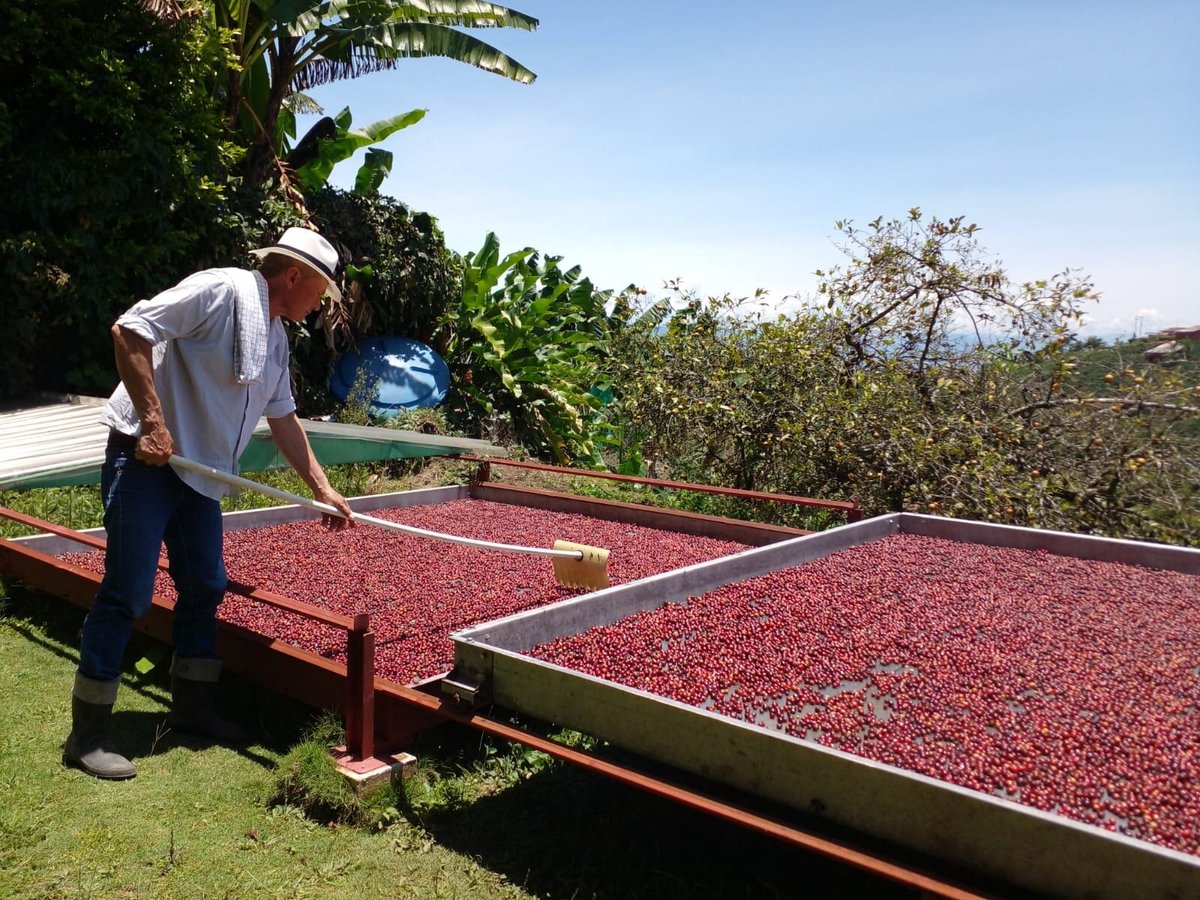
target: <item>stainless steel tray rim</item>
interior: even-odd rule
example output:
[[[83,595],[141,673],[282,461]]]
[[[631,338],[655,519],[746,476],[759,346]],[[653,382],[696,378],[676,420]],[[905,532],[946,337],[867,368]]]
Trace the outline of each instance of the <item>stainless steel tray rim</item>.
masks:
[[[754,734],[762,734],[796,748],[797,752],[823,755],[863,768],[884,772],[893,777],[921,784],[1044,822],[1058,828],[1074,830],[1087,835],[1136,848],[1140,852],[1150,852],[1200,870],[1200,856],[1193,856],[1149,841],[1106,829],[990,794],[977,791],[937,778],[753,724],[650,692],[538,659],[537,665],[569,677],[630,694],[651,702],[669,707]],[[533,658],[521,653],[477,643],[482,650],[510,659],[524,661]]]

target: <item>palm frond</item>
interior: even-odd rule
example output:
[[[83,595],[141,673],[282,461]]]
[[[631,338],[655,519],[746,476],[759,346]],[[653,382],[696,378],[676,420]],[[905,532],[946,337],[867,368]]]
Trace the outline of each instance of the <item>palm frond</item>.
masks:
[[[200,11],[199,7],[176,0],[140,0],[141,6],[150,14],[168,26],[173,26],[186,19],[197,15]]]
[[[503,52],[473,36],[440,25],[413,22],[343,29],[329,28],[329,42],[319,48],[309,47],[316,57],[298,71],[292,85],[294,90],[305,91],[324,84],[395,68],[404,59],[431,57],[449,58],[521,83],[532,83],[537,75]]]
[[[290,94],[283,101],[284,107],[297,115],[321,115],[324,111],[320,104],[310,96],[298,91]]]
[[[396,21],[404,20],[470,28],[498,27],[534,31],[539,27],[539,19],[506,7],[479,0],[405,0],[397,6],[393,16]]]

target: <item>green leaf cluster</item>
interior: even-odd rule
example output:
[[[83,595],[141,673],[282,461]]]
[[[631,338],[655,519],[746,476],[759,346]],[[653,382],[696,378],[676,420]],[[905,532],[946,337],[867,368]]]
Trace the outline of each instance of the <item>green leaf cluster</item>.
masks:
[[[330,119],[334,132],[328,137],[317,141],[313,159],[298,168],[296,173],[305,192],[310,193],[325,186],[335,166],[339,163],[349,159],[360,149],[370,148],[357,174],[354,193],[375,194],[392,169],[393,153],[372,146],[381,142],[394,133],[418,122],[424,117],[426,110],[418,109],[382,120],[351,131],[352,116],[348,107]]]
[[[605,307],[611,293],[595,289],[577,266],[562,270],[560,257],[542,257],[530,247],[501,256],[497,235],[489,233],[479,251],[464,256],[461,300],[442,317],[440,341],[452,373],[452,393],[446,402],[449,419],[469,433],[489,433],[496,439],[513,438],[540,457],[560,462],[599,460],[596,437],[597,415],[603,405],[600,395],[606,380],[603,366],[607,335]]]

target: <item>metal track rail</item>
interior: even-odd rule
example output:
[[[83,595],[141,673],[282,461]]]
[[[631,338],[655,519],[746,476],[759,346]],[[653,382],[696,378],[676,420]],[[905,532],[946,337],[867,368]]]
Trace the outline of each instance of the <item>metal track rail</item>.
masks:
[[[681,786],[524,731],[486,716],[459,709],[451,702],[420,691],[387,683],[379,686],[385,692],[413,706],[501,739],[522,744],[556,758],[654,795],[761,833],[914,889],[924,895],[967,900],[986,896],[912,868],[848,845],[807,832],[785,823]]]

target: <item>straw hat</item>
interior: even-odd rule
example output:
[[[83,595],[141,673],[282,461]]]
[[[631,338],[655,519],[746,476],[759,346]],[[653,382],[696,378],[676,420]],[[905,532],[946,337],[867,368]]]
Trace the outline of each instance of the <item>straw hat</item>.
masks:
[[[261,258],[269,254],[279,254],[291,257],[305,264],[324,277],[328,284],[328,292],[337,302],[343,298],[337,282],[340,259],[338,252],[326,239],[316,232],[302,227],[289,227],[274,245],[253,250],[252,254]]]

